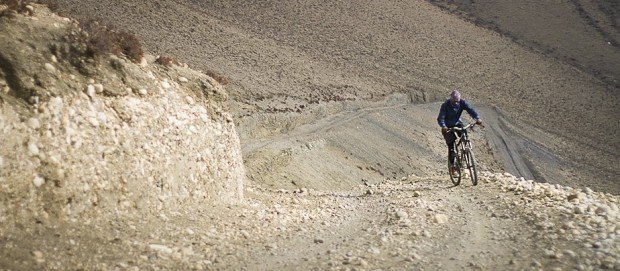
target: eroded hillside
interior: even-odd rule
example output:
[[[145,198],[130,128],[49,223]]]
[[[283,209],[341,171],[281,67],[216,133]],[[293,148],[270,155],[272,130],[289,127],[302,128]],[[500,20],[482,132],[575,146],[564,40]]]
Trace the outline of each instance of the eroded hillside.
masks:
[[[204,204],[212,202],[239,202],[242,198],[242,185],[245,176],[238,139],[222,86],[206,75],[175,65],[169,67],[154,64],[155,57],[147,56],[139,64],[122,57],[92,54],[77,21],[53,15],[42,6],[37,6],[33,16],[7,12],[0,17],[0,86],[2,90],[0,94],[0,221],[7,223],[39,221],[46,224],[49,219],[111,217],[129,212],[149,213],[164,210],[179,210],[186,204]]]

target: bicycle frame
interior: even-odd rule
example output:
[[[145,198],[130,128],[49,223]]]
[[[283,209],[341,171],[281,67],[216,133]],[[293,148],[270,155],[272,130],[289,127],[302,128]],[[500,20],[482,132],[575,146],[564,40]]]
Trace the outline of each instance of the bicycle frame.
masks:
[[[461,128],[459,127],[454,127],[449,130],[449,132],[461,131],[461,135],[457,138],[453,144],[455,144],[454,148],[455,156],[455,165],[458,169],[458,177],[451,176],[455,185],[459,185],[461,177],[461,173],[464,169],[469,170],[473,185],[477,185],[477,175],[474,156],[473,151],[473,147],[471,141],[469,140],[467,130],[470,129],[477,124],[473,123]]]

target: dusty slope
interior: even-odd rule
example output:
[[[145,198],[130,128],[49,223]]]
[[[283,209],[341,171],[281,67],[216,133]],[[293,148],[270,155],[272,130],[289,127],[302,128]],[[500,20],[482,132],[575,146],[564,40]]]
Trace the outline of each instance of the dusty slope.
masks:
[[[531,51],[495,33],[478,27],[423,1],[363,1],[352,4],[348,1],[272,1],[250,2],[228,1],[172,1],[152,3],[88,1],[59,1],[62,10],[74,14],[99,17],[134,31],[154,51],[172,55],[200,69],[214,69],[230,77],[230,91],[243,145],[249,140],[267,137],[272,133],[286,133],[296,126],[312,122],[326,114],[332,114],[348,108],[337,102],[324,105],[323,101],[360,100],[381,100],[396,92],[408,93],[422,101],[439,101],[450,87],[459,87],[477,104],[487,104],[498,107],[510,118],[550,134],[545,146],[563,159],[595,169],[596,178],[580,170],[572,173],[595,182],[604,180],[613,184],[612,189],[618,190],[617,152],[620,141],[617,117],[619,101],[614,89],[592,77],[541,53]],[[571,129],[572,124],[579,122],[579,126]]]
[[[0,253],[0,268],[16,270],[50,269],[119,270],[237,270],[241,269],[254,270],[491,270],[586,270],[617,269],[620,263],[617,257],[620,249],[617,237],[620,233],[618,197],[592,192],[522,181],[508,175],[486,173],[477,188],[466,184],[454,188],[442,177],[411,177],[396,181],[385,181],[376,185],[355,187],[346,192],[311,190],[300,191],[248,188],[246,203],[236,206],[189,206],[182,211],[135,217],[132,213],[117,220],[91,220],[85,227],[60,221],[11,228],[4,231]]]
[[[592,74],[606,82],[611,87],[617,89],[620,85],[620,43],[620,4],[616,1],[592,0],[578,0],[550,2],[546,1],[484,1],[456,0],[454,1],[430,1],[475,22],[479,25],[496,30],[522,44],[568,63],[579,69]]]

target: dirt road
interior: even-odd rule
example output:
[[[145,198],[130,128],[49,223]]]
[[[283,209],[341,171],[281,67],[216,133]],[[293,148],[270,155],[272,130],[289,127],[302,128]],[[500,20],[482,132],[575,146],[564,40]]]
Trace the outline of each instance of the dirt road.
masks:
[[[7,270],[62,269],[137,270],[141,269],[168,270],[188,269],[227,270],[399,270],[407,269],[426,270],[548,270],[617,268],[619,249],[617,239],[620,229],[617,204],[620,197],[520,181],[508,175],[483,173],[480,184],[475,187],[466,182],[456,188],[443,176],[406,178],[368,186],[360,185],[346,192],[333,192],[303,189],[297,190],[272,190],[256,187],[247,187],[247,200],[239,206],[204,206],[198,209],[190,208],[181,213],[156,214],[139,217],[125,217],[115,221],[43,222],[34,225],[20,224],[3,234],[4,249],[0,253],[0,266]]]

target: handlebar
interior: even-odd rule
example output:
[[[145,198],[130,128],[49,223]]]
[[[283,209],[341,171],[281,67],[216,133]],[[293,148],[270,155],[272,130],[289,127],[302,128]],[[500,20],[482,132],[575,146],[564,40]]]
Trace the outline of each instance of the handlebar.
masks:
[[[461,128],[462,127],[453,127],[448,130],[448,132],[451,132],[455,130],[458,131],[462,131],[472,128],[477,125],[474,121],[473,123],[471,123]]]

